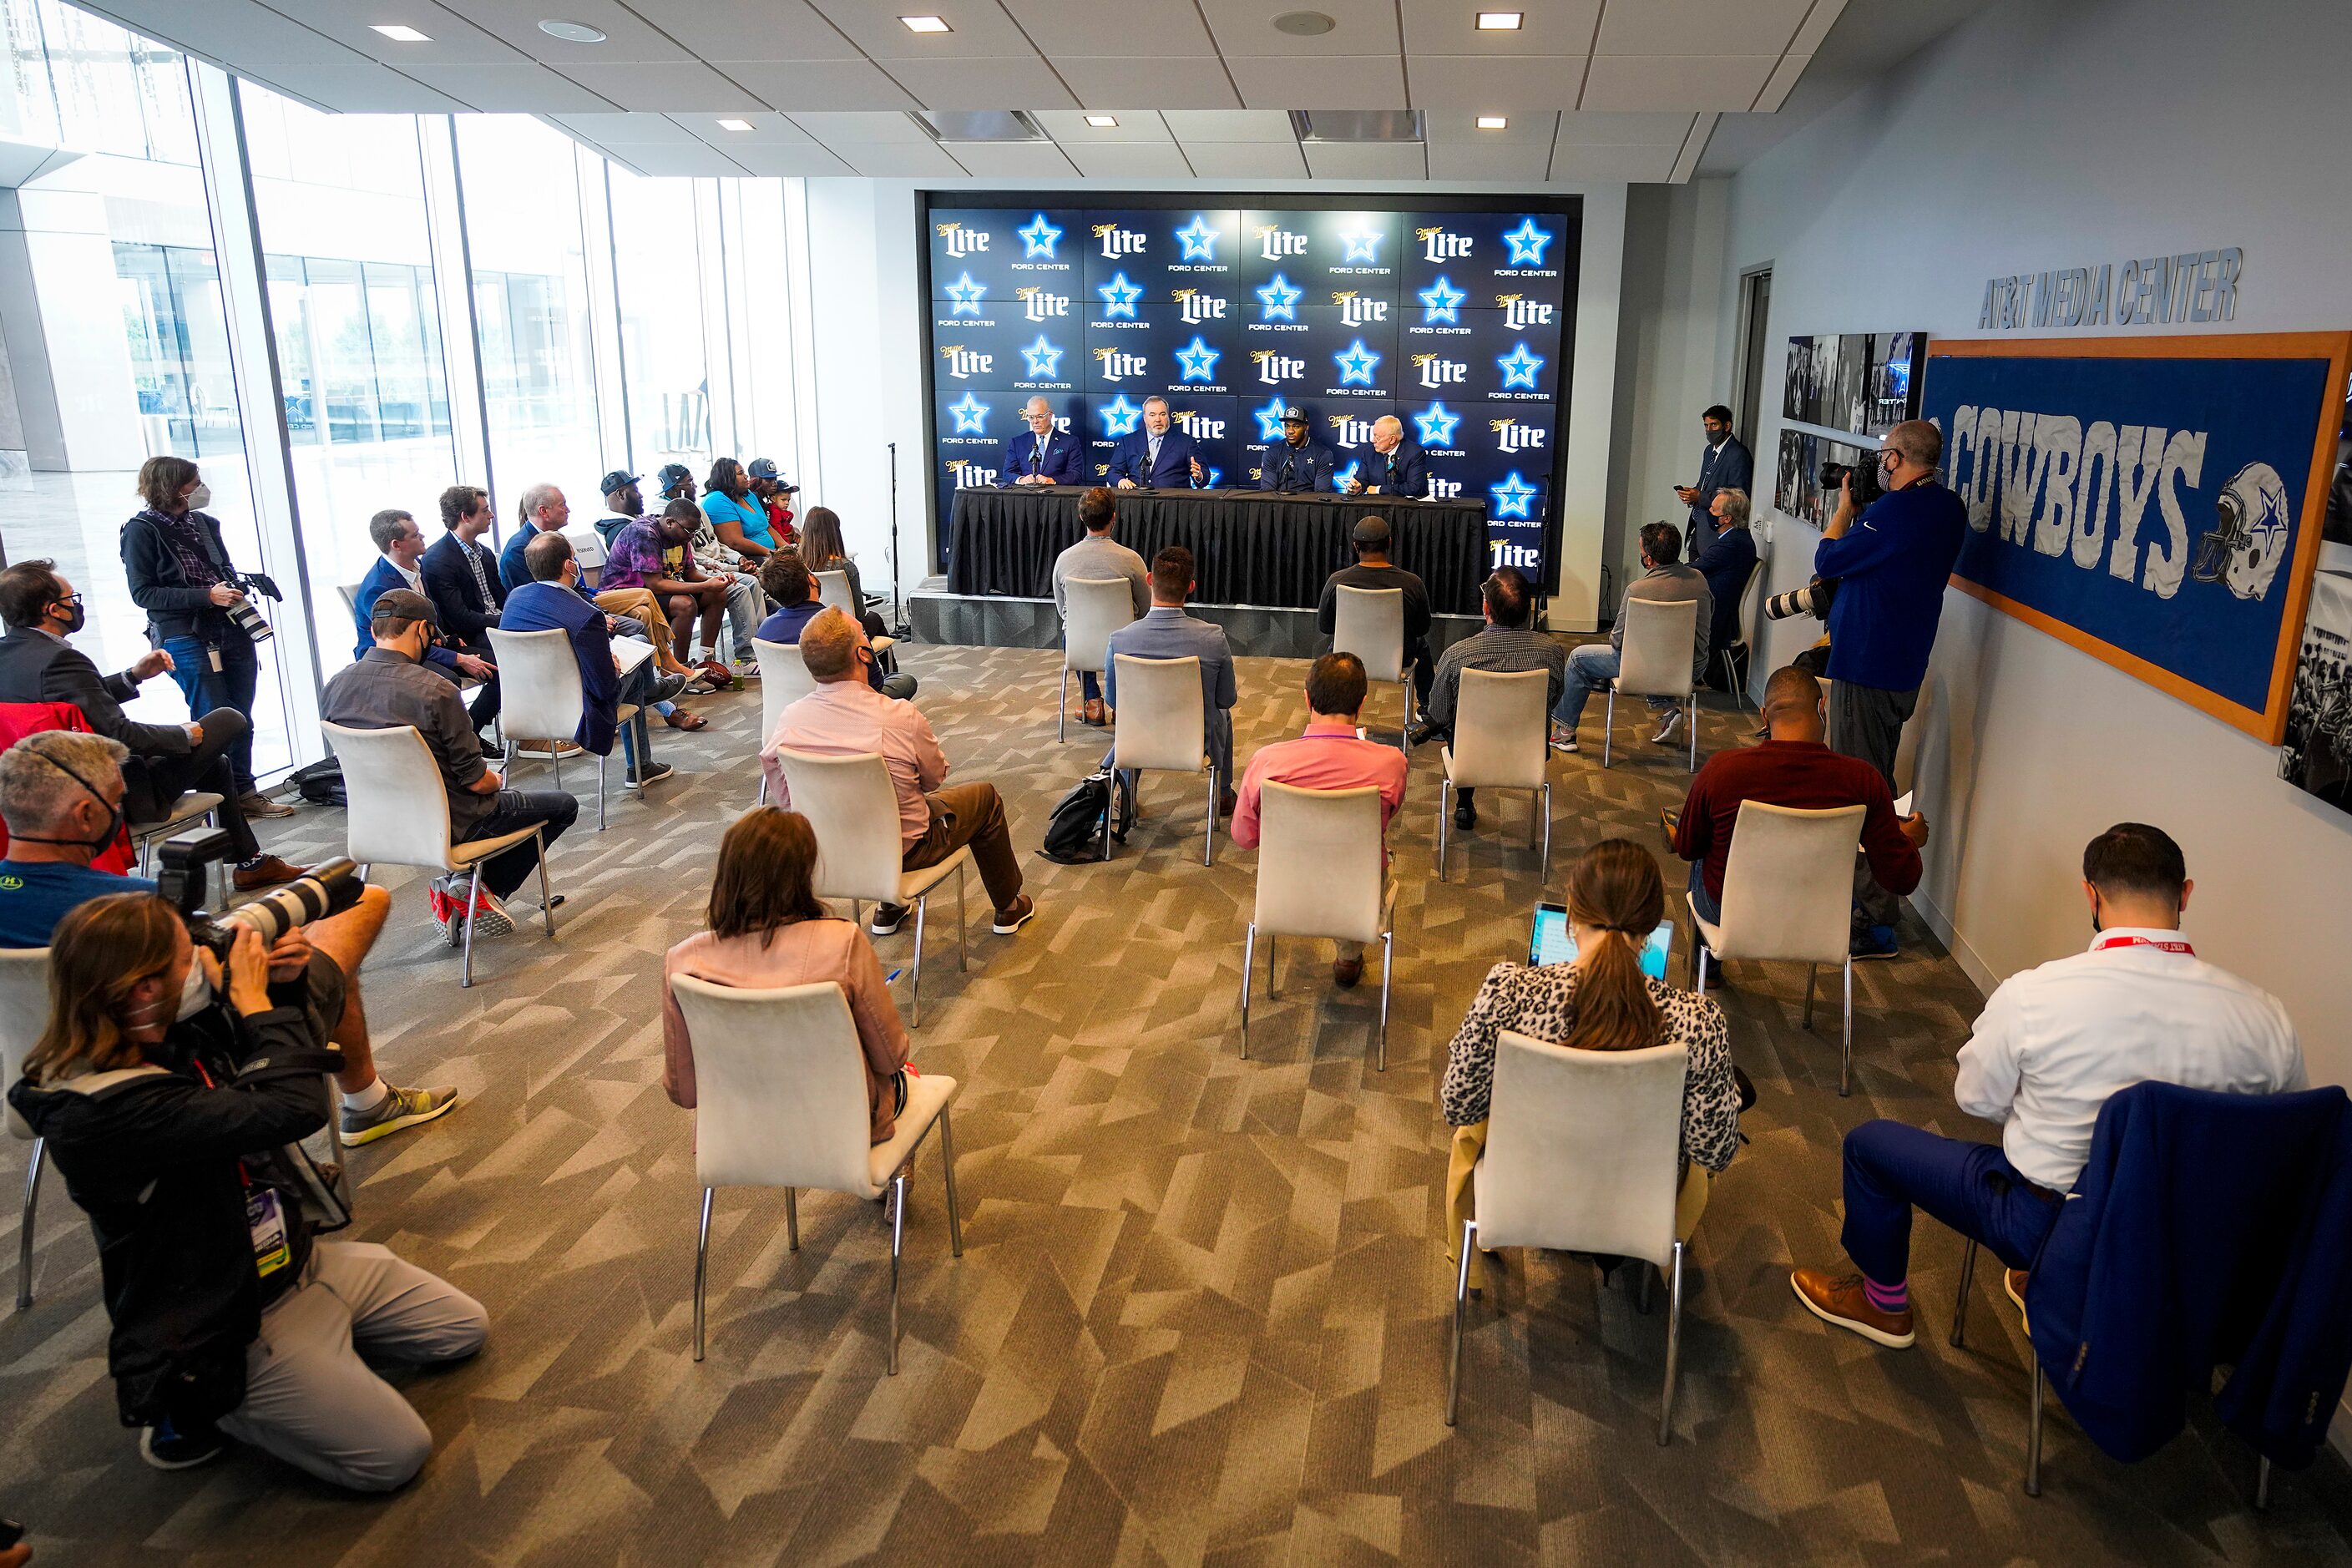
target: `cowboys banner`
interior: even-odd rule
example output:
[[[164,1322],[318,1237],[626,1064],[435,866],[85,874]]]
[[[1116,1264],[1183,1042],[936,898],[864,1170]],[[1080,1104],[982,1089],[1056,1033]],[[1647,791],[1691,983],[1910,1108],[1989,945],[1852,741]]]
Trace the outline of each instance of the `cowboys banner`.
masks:
[[[2330,334],[1932,342],[1921,412],[1945,433],[1944,480],[1966,501],[1970,530],[1954,574],[1954,585],[2266,742],[2279,741],[2320,531],[2352,336]]]
[[[1265,209],[1139,205],[1131,202],[1084,208],[1031,203],[929,210],[929,360],[940,536],[946,538],[956,489],[992,483],[1005,441],[1024,428],[1021,411],[1032,396],[1045,396],[1060,426],[1083,439],[1088,473],[1102,476],[1119,440],[1139,429],[1146,399],[1167,397],[1173,420],[1196,438],[1212,488],[1254,489],[1285,405],[1301,405],[1342,481],[1373,459],[1372,423],[1392,414],[1430,457],[1433,497],[1482,500],[1487,508],[1491,559],[1543,580],[1555,477],[1560,464],[1579,227],[1564,212]]]

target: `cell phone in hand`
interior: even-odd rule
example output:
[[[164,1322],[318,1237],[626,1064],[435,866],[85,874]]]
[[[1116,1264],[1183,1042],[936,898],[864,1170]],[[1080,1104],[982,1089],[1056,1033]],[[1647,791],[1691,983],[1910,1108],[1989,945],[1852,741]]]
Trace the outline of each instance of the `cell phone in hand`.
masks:
[[[22,1541],[26,1531],[26,1527],[20,1522],[0,1517],[0,1551],[5,1551],[14,1547]]]

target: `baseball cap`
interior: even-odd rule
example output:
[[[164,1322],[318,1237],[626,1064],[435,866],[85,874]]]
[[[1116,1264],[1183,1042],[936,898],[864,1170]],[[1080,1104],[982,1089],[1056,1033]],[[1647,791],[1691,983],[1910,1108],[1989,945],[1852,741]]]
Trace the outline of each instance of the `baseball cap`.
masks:
[[[685,464],[674,462],[666,465],[659,469],[656,477],[659,487],[665,491],[674,487],[679,482],[691,479],[692,472]]]
[[[638,483],[641,476],[616,469],[605,474],[600,483],[599,495],[609,495],[629,485]]]
[[[748,478],[778,482],[779,489],[786,492],[796,492],[801,488],[782,479],[774,461],[763,458],[754,459],[745,468]]]
[[[1369,515],[1360,519],[1354,524],[1351,536],[1354,542],[1360,544],[1376,544],[1388,542],[1392,535],[1390,526],[1383,518],[1376,515]]]
[[[391,589],[382,594],[374,600],[371,612],[371,620],[388,618],[431,623],[434,619],[432,604],[425,595],[407,589]]]
[[[1297,423],[1308,423],[1308,417],[1301,407],[1294,405],[1286,406],[1284,410],[1280,421],[1285,424]]]

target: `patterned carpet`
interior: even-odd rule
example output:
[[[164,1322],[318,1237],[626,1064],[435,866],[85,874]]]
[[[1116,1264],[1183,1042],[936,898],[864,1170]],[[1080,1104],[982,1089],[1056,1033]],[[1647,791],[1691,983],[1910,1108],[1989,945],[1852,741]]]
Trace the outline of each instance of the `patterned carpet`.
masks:
[[[1393,837],[1403,875],[1389,1070],[1370,1067],[1377,985],[1335,993],[1322,947],[1286,943],[1284,994],[1254,1021],[1255,1060],[1237,1058],[1235,991],[1255,858],[1223,841],[1214,868],[1199,865],[1200,791],[1164,775],[1148,783],[1139,839],[1106,867],[1026,861],[1043,913],[1017,938],[994,938],[977,907],[969,977],[937,946],[917,1060],[963,1080],[957,1130],[966,1255],[950,1260],[936,1148],[919,1163],[908,1219],[901,1376],[882,1376],[887,1246],[877,1206],[824,1194],[803,1199],[802,1251],[787,1252],[781,1194],[724,1191],[714,1219],[709,1360],[691,1362],[692,1119],[659,1089],[658,957],[698,923],[721,827],[753,795],[757,692],[706,700],[709,731],[656,741],[682,775],[558,846],[559,941],[524,929],[478,952],[476,986],[462,992],[411,873],[365,979],[380,1057],[395,1082],[456,1082],[467,1102],[442,1122],[359,1151],[359,1237],[383,1241],[488,1303],[493,1338],[473,1363],[397,1379],[436,1435],[428,1469],[391,1500],[336,1496],[249,1452],[184,1476],[150,1471],[115,1422],[88,1227],[52,1181],[38,1225],[37,1302],[0,1326],[0,1512],[31,1523],[42,1563],[1990,1563],[2177,1564],[2352,1559],[2352,1480],[2332,1455],[2251,1513],[2252,1454],[2207,1421],[2137,1468],[2112,1464],[2054,1416],[2041,1500],[2021,1494],[2027,1381],[2016,1319],[1980,1270],[1969,1350],[1945,1346],[1960,1247],[1930,1223],[1917,1247],[1921,1347],[1886,1353],[1805,1316],[1784,1283],[1790,1263],[1837,1258],[1839,1135],[1874,1114],[1980,1135],[1950,1107],[1951,1059],[1979,998],[1916,927],[1901,960],[1859,972],[1855,1094],[1838,1100],[1834,1000],[1817,1037],[1798,1027],[1799,971],[1734,965],[1734,1047],[1763,1097],[1695,1244],[1675,1444],[1654,1443],[1664,1321],[1567,1256],[1518,1256],[1472,1319],[1461,1426],[1441,1424],[1451,1279],[1437,1248],[1447,1133],[1433,1107],[1447,1038],[1488,964],[1522,952],[1538,883],[1522,796],[1493,801],[1443,885],[1429,879],[1437,760],[1424,749]],[[1102,739],[1054,742],[1052,653],[919,647],[905,653],[960,775],[996,780],[1026,846]],[[1650,746],[1626,720],[1616,768],[1558,758],[1556,871],[1598,837],[1628,835],[1665,853],[1656,816],[1686,784],[1680,752]],[[1239,754],[1297,728],[1301,663],[1244,661]],[[306,808],[272,842],[295,858],[340,852],[340,814]],[[1705,745],[1735,744],[1750,721],[1708,710]],[[0,1181],[20,1184],[26,1145],[6,1143]],[[1394,721],[1393,690],[1375,694],[1370,720]],[[909,954],[906,933],[879,943],[887,965]]]

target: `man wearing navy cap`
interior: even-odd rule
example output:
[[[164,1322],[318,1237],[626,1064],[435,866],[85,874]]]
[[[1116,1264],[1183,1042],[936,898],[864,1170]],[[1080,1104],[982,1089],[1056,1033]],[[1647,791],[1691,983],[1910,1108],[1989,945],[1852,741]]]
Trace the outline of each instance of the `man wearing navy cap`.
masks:
[[[1308,417],[1299,405],[1287,405],[1282,416],[1283,441],[1267,448],[1261,469],[1258,489],[1269,490],[1331,493],[1334,489],[1333,475],[1334,458],[1330,449],[1310,440]]]
[[[619,530],[644,514],[644,504],[640,488],[640,477],[617,468],[606,474],[600,482],[599,490],[605,501],[608,514],[593,524],[600,540],[608,544]]]

